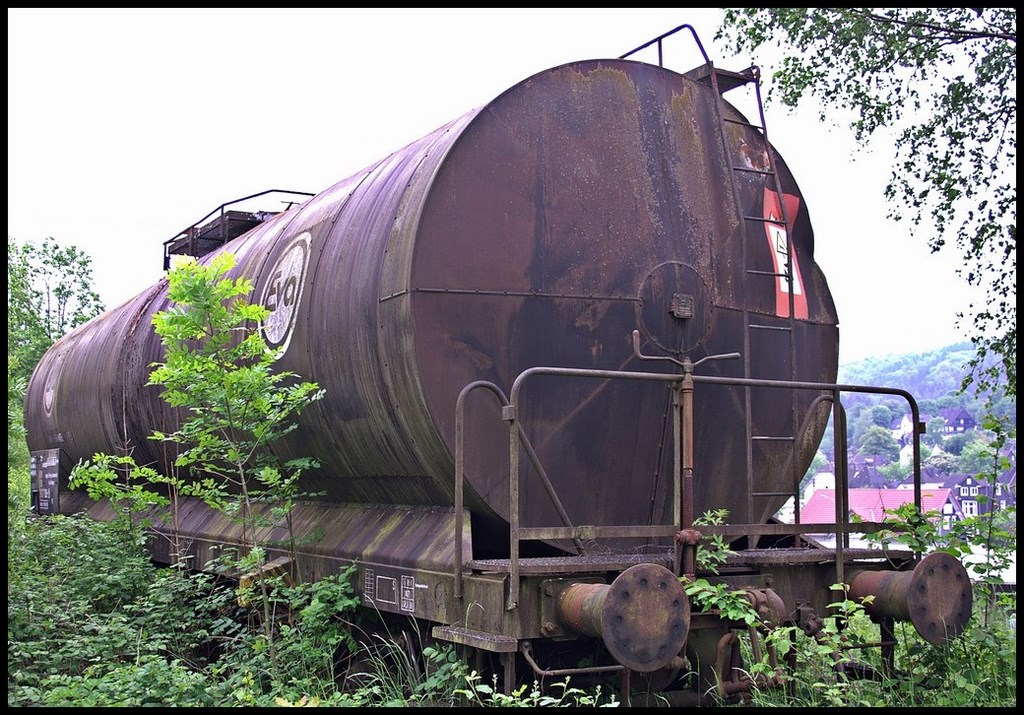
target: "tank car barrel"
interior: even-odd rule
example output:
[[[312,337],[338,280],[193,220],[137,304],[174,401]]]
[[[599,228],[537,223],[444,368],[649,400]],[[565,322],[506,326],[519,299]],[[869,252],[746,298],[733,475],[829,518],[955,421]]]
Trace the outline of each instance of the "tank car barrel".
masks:
[[[836,582],[846,583],[876,618],[908,620],[933,644],[964,631],[973,605],[967,570],[952,556],[933,553],[910,571],[883,571],[879,552],[858,556],[839,539],[835,549],[805,549],[808,523],[769,523],[796,493],[829,425],[822,394],[833,400],[833,433],[845,434],[839,391],[903,395],[919,424],[917,405],[904,390],[838,385],[839,321],[827,281],[814,257],[814,236],[802,191],[760,126],[723,99],[722,92],[758,78],[757,68],[721,75],[710,64],[685,74],[635,60],[597,58],[549,68],[217,248],[238,258],[227,277],[252,281],[251,301],[271,312],[258,329],[282,371],[316,383],[324,394],[272,448],[280,460],[314,457],[319,467],[303,472],[299,491],[322,496],[297,502],[293,521],[304,540],[295,558],[297,577],[315,579],[354,563],[363,607],[435,625],[435,637],[498,656],[510,693],[519,655],[550,676],[598,652],[600,665],[572,672],[637,671],[677,682],[685,659],[698,701],[722,682],[724,696],[749,685],[721,671],[741,671],[735,621],[714,612],[692,614],[683,581],[699,575],[697,514],[726,513],[735,539],[725,580],[747,590],[764,626],[792,617],[817,628]],[[167,279],[61,338],[43,355],[25,392],[25,423],[41,490],[53,486],[52,510],[67,513],[98,505],[68,488],[66,464],[132,446],[133,458],[165,474],[179,474],[175,453],[149,435],[176,430],[182,417],[150,382],[150,367],[165,358],[152,318],[172,305]],[[241,538],[231,517],[188,495],[156,529],[188,540],[193,565]],[[836,444],[837,495],[847,493],[845,441]],[[172,562],[169,540],[151,540],[154,559]],[[914,433],[915,504],[921,504],[919,443]],[[720,364],[695,375],[695,366],[741,356],[743,365]],[[907,569],[918,555],[908,551],[887,565]],[[832,534],[851,532],[838,508]]]

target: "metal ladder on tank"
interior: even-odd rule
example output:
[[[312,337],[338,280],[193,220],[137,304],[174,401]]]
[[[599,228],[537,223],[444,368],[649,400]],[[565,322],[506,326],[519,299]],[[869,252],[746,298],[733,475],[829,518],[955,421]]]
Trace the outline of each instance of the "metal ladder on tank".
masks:
[[[709,62],[687,74],[690,78],[709,85],[716,94],[715,108],[720,128],[720,138],[729,166],[730,185],[737,214],[743,222],[741,256],[744,279],[741,283],[744,328],[743,333],[743,366],[745,378],[754,378],[751,367],[755,362],[751,354],[752,332],[761,330],[784,331],[788,334],[789,376],[780,378],[796,382],[797,362],[793,251],[788,213],[775,158],[768,139],[761,94],[759,69],[754,66],[740,72],[719,71]],[[797,431],[799,422],[796,392],[792,393],[788,434],[754,434],[751,406],[752,386],[744,386],[744,397],[748,523],[761,523],[754,513],[755,497],[791,496],[794,501],[794,510],[799,522],[799,488]],[[791,449],[789,464],[792,471],[792,492],[754,492],[754,449],[757,442],[788,442]],[[781,272],[756,270],[750,266],[750,240],[747,226],[751,223],[764,227],[766,223],[779,227],[786,235],[785,267]],[[771,325],[759,321],[751,312],[748,298],[750,282],[758,280],[777,281],[784,278],[788,293],[788,319],[784,325]],[[745,214],[742,209],[738,179],[744,173],[762,176],[779,198],[780,215],[775,219]],[[737,160],[727,138],[726,127],[729,122],[754,129],[760,143],[755,149],[763,151],[768,161],[768,169],[750,168]],[[724,93],[745,85],[752,85],[756,98],[759,124],[753,124],[726,117]],[[750,535],[747,540],[751,548],[756,547],[756,536]]]
[[[663,66],[663,39],[685,29],[689,31],[704,60],[704,64],[684,74],[687,78],[710,87],[716,93],[715,109],[721,145],[729,165],[730,188],[736,213],[742,224],[741,263],[745,278],[741,282],[744,327],[742,353],[744,379],[752,379],[751,337],[754,330],[783,331],[788,333],[789,371],[788,380],[796,382],[797,364],[793,252],[786,203],[776,162],[768,138],[760,86],[760,70],[754,65],[739,72],[721,70],[714,67],[693,27],[689,25],[681,25],[620,56],[622,60],[654,44],[657,48],[659,66]],[[795,522],[800,523],[800,480],[797,442],[799,423],[796,391],[793,391],[790,409],[789,434],[754,434],[751,407],[753,387],[743,386],[746,463],[747,524],[761,523],[754,515],[754,498],[787,496],[793,499]],[[756,443],[787,442],[791,448],[788,464],[792,472],[793,491],[779,492],[754,491],[755,478],[753,457]],[[788,290],[788,322],[784,325],[770,325],[756,322],[749,308],[748,285],[750,280],[778,280],[785,277]],[[750,248],[747,227],[751,222],[761,226],[772,224],[786,232],[786,264],[782,272],[757,270],[750,266]],[[779,197],[780,216],[776,220],[743,213],[738,178],[742,174],[761,175]],[[768,164],[768,169],[752,168],[739,163],[730,147],[726,127],[729,123],[753,129]],[[749,85],[754,87],[759,125],[726,117],[724,94],[730,90]],[[756,548],[757,534],[748,534],[748,547]]]

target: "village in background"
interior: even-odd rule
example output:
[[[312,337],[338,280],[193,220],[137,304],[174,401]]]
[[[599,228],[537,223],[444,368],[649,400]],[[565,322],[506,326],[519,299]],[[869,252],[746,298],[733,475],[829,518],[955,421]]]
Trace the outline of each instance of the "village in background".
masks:
[[[890,384],[920,396],[920,421],[925,427],[920,437],[922,511],[931,517],[940,535],[948,533],[959,520],[1016,507],[1016,440],[1009,438],[997,456],[1006,458],[1009,467],[998,470],[994,482],[990,476],[995,461],[991,458],[993,434],[980,423],[987,408],[981,401],[955,394],[959,385],[952,367],[971,350],[970,344],[962,344],[919,355],[906,355],[867,360],[841,368],[840,384]],[[893,511],[914,500],[913,447],[914,424],[909,409],[901,412],[897,401],[878,402],[857,395],[848,408],[849,444],[847,521],[879,522],[893,518]],[[776,516],[784,523],[834,523],[836,515],[836,477],[830,424],[822,448],[802,484],[798,516],[791,498]],[[1009,420],[1015,436],[1015,400],[1006,400],[995,408]],[[878,548],[877,541],[850,534],[849,548]],[[835,534],[809,535],[824,547],[835,548]],[[1016,584],[1015,562],[1002,576],[1005,582]]]

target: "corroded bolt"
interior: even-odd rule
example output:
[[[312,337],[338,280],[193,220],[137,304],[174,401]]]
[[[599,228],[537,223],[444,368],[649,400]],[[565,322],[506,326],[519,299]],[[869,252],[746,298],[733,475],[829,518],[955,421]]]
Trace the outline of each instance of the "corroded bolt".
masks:
[[[702,535],[697,529],[684,529],[675,533],[675,539],[676,543],[687,546],[695,546],[700,542]]]

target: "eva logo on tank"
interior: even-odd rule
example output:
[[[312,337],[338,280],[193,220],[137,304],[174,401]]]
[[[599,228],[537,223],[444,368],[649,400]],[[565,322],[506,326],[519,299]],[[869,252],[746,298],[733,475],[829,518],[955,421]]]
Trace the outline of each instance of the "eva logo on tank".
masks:
[[[280,349],[282,356],[287,349],[294,329],[299,305],[301,300],[305,274],[308,264],[311,234],[307,231],[295,237],[280,255],[270,274],[270,279],[265,286],[259,302],[271,312],[261,327],[261,335],[270,347]]]

